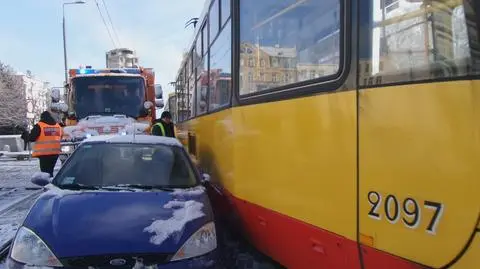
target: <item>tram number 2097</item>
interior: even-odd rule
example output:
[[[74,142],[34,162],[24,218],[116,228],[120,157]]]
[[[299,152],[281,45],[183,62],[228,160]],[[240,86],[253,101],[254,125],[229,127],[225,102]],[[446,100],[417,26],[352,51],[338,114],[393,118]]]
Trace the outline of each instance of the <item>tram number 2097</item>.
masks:
[[[414,229],[418,228],[422,220],[422,209],[417,201],[410,197],[405,198],[401,203],[398,198],[390,194],[384,198],[381,194],[375,191],[370,191],[368,194],[368,200],[370,204],[370,209],[368,213],[369,217],[378,220],[382,220],[382,215],[383,213],[388,222],[394,224],[398,222],[401,218],[404,225],[409,228]],[[423,201],[423,209],[434,211],[431,219],[427,220],[428,224],[426,230],[427,233],[435,235],[438,225],[443,214],[444,206],[442,203],[431,201]],[[383,212],[381,210],[383,204]]]

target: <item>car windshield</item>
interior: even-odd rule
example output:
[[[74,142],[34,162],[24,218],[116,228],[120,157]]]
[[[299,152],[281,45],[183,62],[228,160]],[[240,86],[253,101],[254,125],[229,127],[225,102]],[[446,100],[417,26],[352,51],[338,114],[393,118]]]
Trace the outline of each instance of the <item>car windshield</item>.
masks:
[[[94,143],[80,145],[60,170],[54,179],[53,183],[61,188],[71,186],[81,186],[85,188],[92,187],[131,186],[161,188],[185,188],[192,187],[198,184],[198,180],[190,162],[186,154],[182,148],[171,146],[161,145],[118,144],[116,143]]]
[[[143,108],[145,92],[145,86],[143,78],[139,77],[113,76],[103,76],[101,77],[81,77],[75,78],[72,82],[72,87],[74,93],[76,116],[80,119],[90,115],[99,114],[124,114],[133,117],[138,117]]]

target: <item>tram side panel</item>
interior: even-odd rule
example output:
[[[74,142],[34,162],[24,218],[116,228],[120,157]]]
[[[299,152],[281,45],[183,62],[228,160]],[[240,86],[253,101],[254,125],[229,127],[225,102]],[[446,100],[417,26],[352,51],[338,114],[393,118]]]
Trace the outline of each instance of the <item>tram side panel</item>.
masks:
[[[429,268],[447,267],[462,260],[462,256],[475,248],[470,249],[480,212],[480,187],[478,162],[480,155],[478,108],[480,97],[479,81],[470,80],[479,74],[475,48],[478,44],[478,26],[472,1],[427,1],[394,1],[387,5],[379,5],[373,0],[365,0],[360,9],[359,105],[359,151],[360,205],[359,236],[366,269],[382,267],[415,268],[421,264]],[[462,268],[480,268],[478,260]],[[411,263],[394,266],[400,258]]]
[[[461,253],[475,230],[480,209],[479,182],[480,167],[478,163],[480,156],[480,145],[478,141],[478,120],[479,112],[474,106],[480,102],[479,82],[463,81],[421,84],[407,87],[401,86],[361,90],[359,102],[360,110],[359,120],[360,128],[360,236],[369,240],[362,242],[373,249],[365,248],[367,259],[370,251],[380,251],[392,254],[414,262],[437,268],[447,265]]]
[[[262,251],[289,268],[352,268],[358,268],[359,262],[356,240],[356,137],[355,90],[260,104],[233,108],[234,134],[234,188],[230,190],[234,199],[239,200],[249,215],[241,216],[252,230],[263,237],[256,246]]]

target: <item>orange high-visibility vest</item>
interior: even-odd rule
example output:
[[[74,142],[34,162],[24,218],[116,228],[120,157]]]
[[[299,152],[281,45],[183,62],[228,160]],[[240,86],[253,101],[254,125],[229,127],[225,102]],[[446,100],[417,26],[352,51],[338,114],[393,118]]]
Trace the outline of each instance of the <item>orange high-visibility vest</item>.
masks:
[[[37,139],[33,147],[32,156],[33,157],[43,156],[48,155],[56,155],[60,154],[61,150],[61,145],[60,143],[62,135],[62,130],[61,126],[57,123],[55,125],[51,125],[41,122],[38,123],[40,130],[40,135]]]

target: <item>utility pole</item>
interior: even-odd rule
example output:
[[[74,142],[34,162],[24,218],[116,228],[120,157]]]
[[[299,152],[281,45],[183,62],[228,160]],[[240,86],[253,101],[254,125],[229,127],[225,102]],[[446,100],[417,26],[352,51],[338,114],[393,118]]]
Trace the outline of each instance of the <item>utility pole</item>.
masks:
[[[65,95],[66,93],[66,85],[68,81],[68,71],[67,58],[66,39],[66,35],[65,16],[65,6],[67,5],[84,4],[87,2],[80,0],[78,1],[63,3],[62,8],[62,15],[63,21],[62,19],[63,33],[63,40],[64,60],[64,70],[65,76],[64,81]]]

